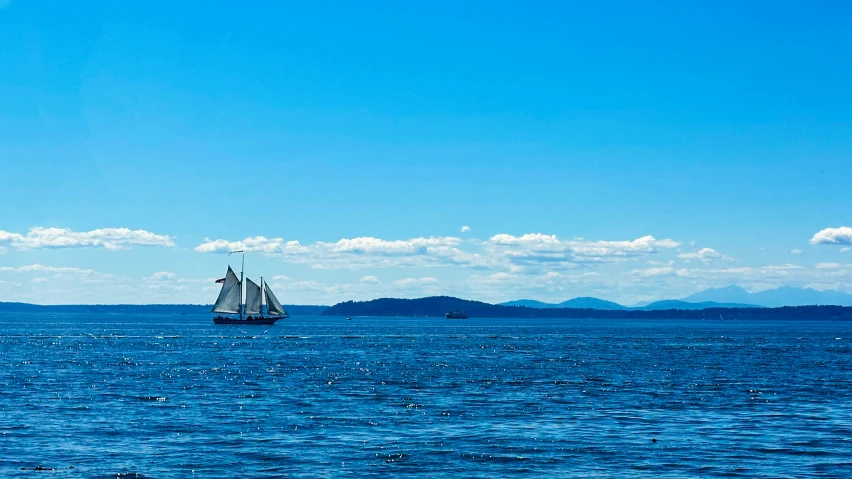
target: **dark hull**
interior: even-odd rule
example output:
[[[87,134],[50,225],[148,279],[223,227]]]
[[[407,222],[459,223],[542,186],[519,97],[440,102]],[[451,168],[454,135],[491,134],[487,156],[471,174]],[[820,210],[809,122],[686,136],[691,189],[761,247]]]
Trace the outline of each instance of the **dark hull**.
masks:
[[[288,316],[284,316],[280,317],[268,317],[248,319],[243,319],[224,317],[214,317],[212,321],[216,324],[226,324],[249,325],[272,325],[278,320],[286,318]]]
[[[447,319],[466,319],[469,317],[465,314],[451,313],[447,313],[446,316]]]

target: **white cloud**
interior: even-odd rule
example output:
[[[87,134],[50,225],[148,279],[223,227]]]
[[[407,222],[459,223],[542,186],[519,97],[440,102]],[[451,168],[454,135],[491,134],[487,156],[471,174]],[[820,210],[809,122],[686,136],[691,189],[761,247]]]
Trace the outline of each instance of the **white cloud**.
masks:
[[[505,280],[513,278],[513,277],[514,276],[509,273],[505,272],[496,272],[498,273],[491,274],[488,278],[492,280]]]
[[[460,232],[465,233],[470,231],[471,229],[469,226],[465,225],[461,227]]]
[[[9,266],[0,267],[0,272],[24,273],[27,272],[37,272],[61,274],[80,274],[82,275],[97,274],[93,269],[84,269],[73,267],[59,267],[47,266],[40,264],[33,264],[31,265],[16,267],[7,267]]]
[[[347,253],[401,256],[428,253],[430,248],[440,248],[458,246],[461,242],[460,238],[450,237],[442,237],[416,238],[408,240],[395,240],[391,241],[370,237],[360,237],[351,239],[342,239],[335,243],[317,243],[328,248],[335,253]]]
[[[826,228],[816,233],[809,242],[812,244],[827,244],[852,245],[852,227],[843,226],[836,228]]]
[[[840,252],[846,252],[850,251],[851,248],[852,250],[852,248],[846,247],[842,247],[841,249],[840,247]]]
[[[51,292],[55,291],[61,294],[89,284],[98,283],[115,282],[116,278],[109,274],[97,272],[91,269],[72,267],[61,267],[49,266],[36,263],[29,265],[14,267],[6,266],[0,267],[0,274],[8,274],[19,280],[16,284],[20,284],[24,279],[29,278],[29,284],[40,285],[53,284]],[[46,297],[40,295],[36,300],[43,303]],[[98,288],[87,288],[93,290]]]
[[[408,288],[413,287],[433,284],[437,283],[437,279],[430,277],[425,277],[421,278],[407,278],[395,281],[393,283],[394,286],[402,288]]]
[[[790,251],[790,254],[797,255],[803,254],[801,253],[804,252],[800,249],[797,248]]]
[[[141,278],[141,286],[159,294],[167,294],[170,292],[179,292],[180,303],[187,303],[187,295],[191,294],[196,298],[203,294],[203,303],[210,302],[216,297],[216,292],[221,286],[215,283],[218,278],[190,278],[182,277],[175,273],[164,271],[156,272],[149,276]],[[130,279],[130,281],[135,281],[135,279]]]
[[[262,236],[256,236],[233,242],[221,239],[213,240],[205,239],[205,242],[195,248],[196,252],[226,254],[232,251],[241,250],[248,252],[258,252],[273,255],[294,255],[307,253],[308,249],[304,247],[297,241],[285,241],[281,238],[268,239]]]
[[[842,266],[838,263],[828,262],[824,262],[820,263],[816,263],[815,266],[818,269],[837,269],[841,267]]]
[[[280,256],[288,262],[306,264],[318,269],[356,269],[380,267],[448,266],[446,265],[473,266],[482,263],[480,255],[463,252],[460,248],[462,240],[455,237],[422,237],[405,240],[387,240],[371,237],[345,238],[333,243],[319,242],[305,246],[297,241],[285,241],[280,238],[269,239],[260,236],[233,242],[221,239],[208,240],[194,249],[199,252],[210,253],[223,253],[239,249],[249,252],[258,252],[272,256]]]
[[[380,283],[380,280],[375,276],[364,276],[360,278],[360,282],[364,284],[376,284]]]
[[[7,246],[14,249],[67,248],[92,247],[102,247],[108,249],[120,249],[135,245],[148,246],[159,246],[174,247],[175,243],[169,236],[156,234],[143,230],[131,230],[127,228],[105,228],[84,232],[75,232],[66,228],[53,228],[33,227],[26,234],[14,233],[0,230],[0,246]]]
[[[494,235],[489,239],[489,243],[494,251],[500,254],[510,263],[521,264],[554,265],[618,262],[645,255],[658,253],[662,249],[672,249],[678,247],[680,243],[670,239],[657,240],[652,236],[645,236],[634,240],[620,241],[590,241],[579,238],[571,240],[559,240],[556,235],[546,235],[539,232],[518,237],[507,234]]]
[[[697,251],[688,253],[681,253],[677,255],[679,258],[687,260],[699,260],[703,262],[708,263],[715,259],[731,260],[731,258],[716,251],[714,249],[705,247]]]
[[[241,249],[279,257],[288,262],[304,264],[316,269],[348,269],[456,266],[479,269],[493,269],[520,272],[531,268],[562,269],[597,263],[616,263],[678,247],[680,243],[670,239],[657,240],[652,235],[625,241],[590,241],[582,239],[561,240],[554,235],[535,233],[517,237],[507,234],[498,234],[484,242],[474,239],[466,240],[456,237],[421,237],[404,240],[388,240],[372,237],[343,238],[335,242],[318,242],[306,245],[294,240],[286,241],[281,238],[252,237],[239,241],[207,240],[194,249],[199,252],[220,253]]]
[[[157,272],[152,275],[148,278],[154,281],[160,281],[175,280],[177,277],[175,273],[162,271],[163,272]]]

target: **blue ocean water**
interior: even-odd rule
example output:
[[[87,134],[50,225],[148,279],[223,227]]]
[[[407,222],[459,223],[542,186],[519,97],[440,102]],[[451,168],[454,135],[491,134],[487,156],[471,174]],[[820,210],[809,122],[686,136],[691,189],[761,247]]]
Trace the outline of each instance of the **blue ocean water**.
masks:
[[[444,319],[296,317],[269,327],[215,326],[208,316],[0,315],[0,476],[108,478],[417,476],[426,477],[852,477],[852,324],[845,322],[644,321],[481,319],[450,321]]]

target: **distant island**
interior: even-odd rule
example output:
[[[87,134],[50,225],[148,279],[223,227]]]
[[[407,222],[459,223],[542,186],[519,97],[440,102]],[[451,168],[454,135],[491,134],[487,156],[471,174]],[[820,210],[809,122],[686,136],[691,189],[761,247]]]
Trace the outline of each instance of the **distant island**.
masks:
[[[852,320],[852,307],[823,305],[817,306],[790,306],[774,308],[752,307],[739,308],[723,307],[711,307],[700,309],[604,309],[578,308],[534,308],[523,306],[498,305],[446,296],[438,296],[415,299],[398,299],[386,298],[360,302],[350,301],[336,304],[327,309],[321,314],[327,316],[392,316],[415,317],[443,317],[447,311],[464,310],[470,317],[503,318],[563,318],[616,319],[731,319],[796,319],[819,320]]]

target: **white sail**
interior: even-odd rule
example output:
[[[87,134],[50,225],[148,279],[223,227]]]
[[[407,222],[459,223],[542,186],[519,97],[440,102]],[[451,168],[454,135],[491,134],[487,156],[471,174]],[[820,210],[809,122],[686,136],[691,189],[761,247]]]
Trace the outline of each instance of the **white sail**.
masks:
[[[255,283],[246,277],[245,315],[261,314],[261,288]]]
[[[287,316],[286,312],[280,303],[270,289],[268,284],[264,282],[265,286],[265,294],[268,312],[269,316]]]
[[[212,312],[221,313],[240,314],[240,302],[241,284],[238,278],[229,266],[225,278],[221,291],[212,309]]]

